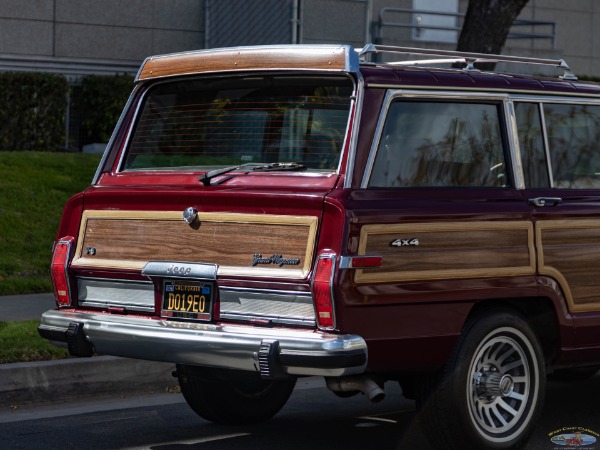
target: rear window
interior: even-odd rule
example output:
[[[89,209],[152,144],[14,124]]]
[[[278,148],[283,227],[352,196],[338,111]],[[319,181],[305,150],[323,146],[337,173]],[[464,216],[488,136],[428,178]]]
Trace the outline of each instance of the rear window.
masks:
[[[154,170],[190,167],[206,170],[248,163],[299,162],[309,169],[331,171],[337,169],[347,127],[353,88],[352,79],[344,77],[253,76],[254,77],[202,78],[162,83],[150,89],[146,95],[129,143],[122,170]]]

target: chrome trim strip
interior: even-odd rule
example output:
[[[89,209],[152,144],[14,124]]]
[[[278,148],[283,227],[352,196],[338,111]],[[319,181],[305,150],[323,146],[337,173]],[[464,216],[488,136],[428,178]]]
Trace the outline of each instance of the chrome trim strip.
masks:
[[[313,328],[317,325],[315,319],[311,319],[280,317],[269,317],[268,315],[260,314],[253,315],[247,314],[227,313],[220,311],[220,318],[222,319],[241,322],[255,323],[260,322],[267,322],[274,325],[287,325],[309,327]]]
[[[148,88],[145,91],[141,92],[135,105],[135,109],[132,113],[132,119],[125,135],[123,138],[121,147],[119,151],[119,160],[115,172],[117,173],[124,172],[123,167],[125,156],[127,155],[132,134],[136,123],[140,115],[140,111],[147,95],[148,95]],[[136,85],[134,91],[141,90],[146,86],[147,82],[143,82]],[[124,109],[122,114],[132,106],[128,103]],[[139,67],[141,71],[143,66]]]
[[[277,328],[255,327],[243,325],[206,324],[141,318],[129,316],[76,312],[72,310],[49,310],[42,315],[40,329],[67,330],[70,323],[83,323],[83,332],[97,353],[141,359],[252,371],[258,371],[258,352],[264,339],[279,341],[280,355],[294,355],[309,361],[301,366],[283,366],[285,372],[292,375],[339,376],[362,373],[367,365],[367,344],[359,335],[318,332],[314,330],[297,330]],[[332,358],[357,357],[362,357],[364,363],[355,367],[340,364],[336,367],[329,367]]]
[[[516,115],[513,102],[509,99],[505,97],[503,104],[503,110],[505,118],[506,126],[508,151],[510,156],[510,166],[512,167],[512,171],[514,186],[517,190],[523,190],[525,187],[524,175],[521,156],[520,146],[517,127]]]
[[[340,256],[339,261],[339,269],[352,269],[352,261],[353,257],[351,256]]]
[[[553,169],[552,162],[549,145],[547,130],[546,125],[544,107],[544,103],[540,102],[538,105],[538,110],[540,117],[540,121],[542,129],[542,133],[543,141],[544,146],[550,185],[552,189],[555,185],[553,175]]]
[[[124,160],[130,146],[131,137],[135,128],[135,124],[140,116],[142,108],[149,94],[150,89],[161,84],[174,82],[173,77],[160,77],[142,81],[135,85],[134,93],[148,84],[149,86],[141,95],[135,107],[131,123],[124,138],[116,171],[118,173],[127,173],[139,171],[148,172],[176,172],[177,168],[162,167],[160,168],[147,168],[136,170],[127,170],[123,168]],[[352,101],[348,113],[346,129],[337,168],[335,170],[322,170],[318,172],[303,172],[305,173],[293,172],[294,175],[309,176],[320,176],[334,174],[339,174],[344,150],[346,146],[346,142],[348,138],[348,129],[350,125],[350,119],[352,111]],[[304,69],[263,69],[252,75],[258,75],[262,72],[266,73],[273,72],[280,74],[307,74],[310,76],[315,76],[315,72],[321,72],[326,76],[344,76],[344,72],[336,73],[320,70],[308,71]],[[197,79],[203,77],[205,74],[211,77],[232,77],[231,72],[205,72],[201,74],[192,74],[186,75]],[[353,72],[361,82],[363,80],[357,64],[356,70],[348,70],[347,76],[354,85],[354,91],[358,91],[355,79],[351,75]],[[129,109],[133,93],[132,93],[129,100],[122,113],[122,117],[125,115],[125,111]],[[243,71],[233,74],[243,78]],[[355,51],[352,49],[352,53],[358,58]],[[144,68],[142,64],[140,71]],[[353,127],[353,134],[356,127]],[[108,144],[107,150],[111,147]],[[357,109],[359,113],[361,109]],[[352,141],[350,144],[352,149]]]
[[[532,90],[506,88],[508,89],[475,87],[471,88],[467,87],[437,86],[423,86],[423,91],[449,91],[477,93],[496,93],[514,95],[524,94],[525,95],[540,96],[540,91]],[[598,94],[592,93],[573,92],[572,94],[567,94],[564,92],[555,92],[553,95],[551,91],[546,94],[550,99],[554,96],[568,98],[577,97],[582,99],[587,98],[598,99]],[[366,87],[372,88],[393,89],[407,89],[414,90],[416,86],[412,85],[388,84],[373,83],[371,84],[366,83]]]
[[[368,182],[371,176],[377,151],[381,137],[383,128],[388,111],[395,94],[390,89],[386,93],[379,116],[377,125],[375,131],[375,135],[370,148],[365,170],[361,184],[361,189],[366,189],[368,186]],[[396,95],[400,95],[397,92]]]
[[[155,276],[172,278],[193,279],[195,278],[204,279],[216,280],[218,267],[216,264],[200,263],[191,263],[172,261],[151,261],[146,263],[141,272],[142,275],[149,276]]]
[[[83,277],[77,277],[78,295],[78,303],[80,306],[101,308],[118,307],[122,307],[129,311],[138,311],[155,312],[155,307],[154,284],[149,281],[139,281]]]
[[[351,106],[348,124],[349,127],[351,123],[351,134],[349,138],[348,153],[346,165],[346,171],[344,175],[344,188],[351,188],[354,170],[355,161],[355,157],[357,150],[357,144],[364,99],[364,80],[361,73],[357,72],[356,74],[357,78],[355,85],[355,99]],[[340,168],[343,155],[343,151],[346,147],[346,139],[348,139],[348,128],[347,128],[344,142],[344,146],[340,155]],[[352,118],[352,122],[350,122],[350,115]]]
[[[516,94],[509,92],[507,92],[510,98],[514,101],[524,102],[561,103],[575,104],[596,105],[600,105],[600,100],[597,95],[589,96],[593,98],[588,98],[574,94],[572,96],[568,96],[563,93],[555,96],[549,95],[531,94],[527,95],[521,94]]]
[[[441,99],[463,101],[481,100],[486,101],[506,102],[510,97],[505,93],[493,93],[477,91],[467,92],[451,91],[445,90],[435,91],[408,89],[397,89],[396,85],[395,87],[387,92],[383,102],[376,129],[367,164],[361,185],[361,189],[366,189],[371,175],[386,117],[390,106],[393,101],[398,98],[417,99],[428,99],[437,100]]]
[[[274,291],[258,290],[246,288],[240,288],[220,287],[219,291],[220,303],[220,318],[225,319],[250,322],[257,321],[267,321],[274,324],[307,325],[316,326],[314,306],[312,296],[309,292]]]
[[[134,85],[134,86],[125,106],[122,111],[115,127],[112,133],[96,171],[91,183],[91,185],[96,185],[102,173],[102,169],[106,162],[116,139],[116,137],[124,121],[128,111],[138,90],[140,89],[138,85]],[[121,160],[123,156],[124,152],[125,151],[121,151]],[[128,134],[130,133],[131,127],[129,127]],[[120,167],[121,161],[120,159],[118,167]]]

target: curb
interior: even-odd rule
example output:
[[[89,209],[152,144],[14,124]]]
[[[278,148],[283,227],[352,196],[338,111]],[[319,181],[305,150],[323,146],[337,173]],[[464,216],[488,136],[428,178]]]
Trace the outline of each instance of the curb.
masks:
[[[56,401],[65,401],[82,398],[113,395],[128,396],[132,394],[164,392],[178,384],[172,373],[175,369],[175,364],[107,356],[96,356],[89,358],[80,358],[24,363],[0,364],[0,407],[26,403]]]

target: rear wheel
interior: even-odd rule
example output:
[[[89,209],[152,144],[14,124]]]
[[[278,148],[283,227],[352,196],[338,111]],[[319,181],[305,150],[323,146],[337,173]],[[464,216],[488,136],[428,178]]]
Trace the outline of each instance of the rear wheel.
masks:
[[[197,367],[184,365],[177,365],[177,373],[182,393],[186,401],[193,411],[203,418],[213,422],[225,424],[244,424],[261,422],[270,419],[285,405],[294,388],[296,379],[292,377],[281,380],[263,380],[258,373]]]
[[[427,433],[437,447],[446,449],[459,448],[481,448],[516,449],[524,446],[541,411],[545,386],[545,368],[541,348],[536,336],[522,317],[515,313],[507,311],[494,311],[473,317],[466,326],[453,353],[441,373],[431,377],[418,388],[417,402]]]

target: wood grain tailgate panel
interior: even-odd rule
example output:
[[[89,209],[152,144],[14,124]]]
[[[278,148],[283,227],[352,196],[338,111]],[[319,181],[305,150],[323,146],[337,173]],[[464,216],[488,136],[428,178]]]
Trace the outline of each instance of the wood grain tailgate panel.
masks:
[[[196,228],[190,226],[182,220],[181,212],[94,211],[90,210],[84,213],[76,253],[72,265],[76,267],[115,268],[141,270],[148,261],[170,261],[214,263],[219,265],[219,274],[304,278],[310,269],[316,232],[317,218],[306,216],[253,215],[225,213],[200,213],[200,226]],[[265,259],[277,254],[287,259],[299,259],[299,264],[260,264],[252,266],[254,254],[260,254]],[[87,247],[95,249],[95,254],[89,255],[86,251]]]

